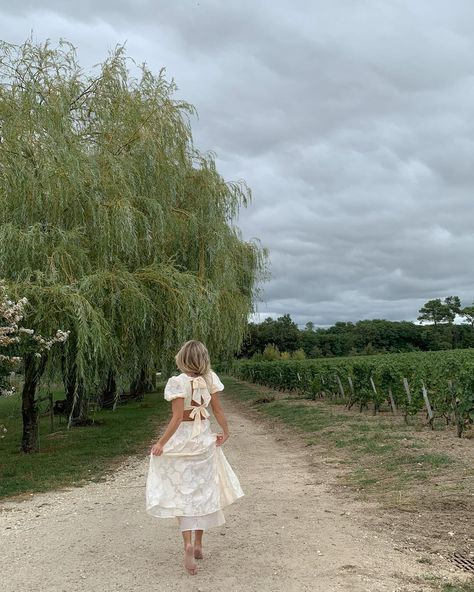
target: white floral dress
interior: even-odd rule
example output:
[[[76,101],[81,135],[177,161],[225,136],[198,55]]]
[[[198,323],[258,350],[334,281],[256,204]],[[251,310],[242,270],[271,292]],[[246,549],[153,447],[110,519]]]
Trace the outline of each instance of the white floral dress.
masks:
[[[221,446],[216,446],[216,434],[212,432],[207,408],[211,400],[211,394],[223,390],[224,386],[213,370],[206,378],[200,377],[194,378],[184,373],[170,378],[165,386],[164,397],[168,402],[180,396],[185,399],[185,409],[191,409],[192,421],[182,421],[177,430],[163,448],[163,455],[157,456],[150,452],[148,473],[146,485],[146,511],[153,516],[163,518],[177,517],[182,530],[206,530],[214,526],[221,526],[225,521],[222,509],[244,495],[238,479],[227,460]]]

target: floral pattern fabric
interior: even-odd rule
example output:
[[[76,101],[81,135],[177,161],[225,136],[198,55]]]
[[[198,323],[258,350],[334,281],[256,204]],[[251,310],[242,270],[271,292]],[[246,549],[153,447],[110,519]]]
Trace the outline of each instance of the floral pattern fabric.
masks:
[[[216,434],[212,432],[209,420],[203,418],[200,433],[193,437],[193,421],[183,421],[163,449],[163,454],[157,457],[150,452],[149,467],[146,485],[146,512],[156,517],[203,516],[218,511],[244,495],[238,479],[227,460],[221,447],[216,446]]]

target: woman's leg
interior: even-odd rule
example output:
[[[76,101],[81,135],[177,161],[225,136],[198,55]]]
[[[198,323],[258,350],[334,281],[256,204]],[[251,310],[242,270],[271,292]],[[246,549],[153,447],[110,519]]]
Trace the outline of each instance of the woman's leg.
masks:
[[[197,559],[201,559],[203,558],[202,549],[202,544],[203,530],[195,530],[194,547],[194,557]]]
[[[197,566],[194,559],[194,548],[192,542],[192,530],[182,531],[185,555],[185,566],[188,571],[191,575],[195,575],[197,572]]]

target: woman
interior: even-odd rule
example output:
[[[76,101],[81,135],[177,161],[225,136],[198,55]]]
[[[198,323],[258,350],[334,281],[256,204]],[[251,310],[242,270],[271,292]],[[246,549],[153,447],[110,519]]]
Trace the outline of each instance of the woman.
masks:
[[[172,402],[172,417],[162,436],[153,446],[150,453],[149,468],[146,486],[146,510],[151,515],[164,518],[177,517],[183,537],[186,569],[194,576],[197,572],[196,559],[202,558],[202,540],[204,530],[224,524],[225,520],[222,509],[244,495],[237,477],[226,459],[221,447],[229,437],[228,424],[219,399],[219,393],[225,388],[216,373],[211,370],[209,355],[205,345],[193,339],[185,343],[174,358],[181,375],[169,378],[164,393],[165,399]],[[223,433],[212,433],[207,408],[209,404]]]

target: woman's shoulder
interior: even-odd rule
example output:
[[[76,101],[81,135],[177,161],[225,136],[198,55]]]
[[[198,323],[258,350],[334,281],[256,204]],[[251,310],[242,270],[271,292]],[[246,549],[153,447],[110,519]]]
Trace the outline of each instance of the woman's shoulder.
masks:
[[[165,386],[164,393],[166,399],[170,400],[179,396],[185,397],[186,393],[186,382],[183,378],[183,375],[174,375],[169,378]]]
[[[224,386],[220,379],[214,370],[211,369],[209,373],[211,385],[210,391],[211,393],[212,394],[216,392],[224,390]]]

